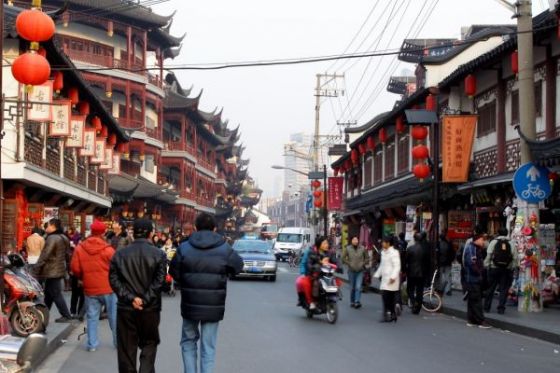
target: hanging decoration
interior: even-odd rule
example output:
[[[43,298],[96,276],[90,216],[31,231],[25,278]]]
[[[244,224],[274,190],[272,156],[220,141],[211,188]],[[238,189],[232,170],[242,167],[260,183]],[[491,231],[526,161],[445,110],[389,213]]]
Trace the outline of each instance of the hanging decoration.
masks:
[[[477,84],[475,75],[471,74],[469,74],[465,79],[464,83],[465,87],[465,94],[470,98],[472,98],[476,93],[477,88]]]
[[[27,86],[32,86],[44,84],[49,79],[51,71],[48,61],[43,57],[38,54],[34,49],[21,55],[13,61],[11,68],[13,76],[18,82]]]
[[[64,87],[64,76],[62,72],[61,71],[57,71],[54,73],[53,88],[58,95],[60,92]]]
[[[360,155],[364,155],[367,151],[366,144],[362,143],[360,144],[359,145],[359,151]]]
[[[97,133],[98,132],[100,135],[102,128],[102,124],[100,119],[98,116],[94,116],[91,120],[91,123]]]
[[[379,131],[379,140],[383,145],[387,140],[387,133],[385,128],[381,128]]]
[[[516,76],[519,72],[519,57],[518,52],[516,49],[511,55],[511,65],[512,71]]]
[[[55,25],[53,20],[45,13],[40,10],[40,0],[38,5],[34,4],[35,8],[23,11],[17,16],[15,24],[18,35],[24,39],[33,42],[45,42],[51,39],[55,32]]]
[[[85,121],[86,117],[82,115],[72,115],[70,122],[70,136],[66,138],[65,145],[68,148],[82,148],[84,145],[84,137]]]
[[[419,179],[422,181],[430,175],[430,168],[427,164],[421,163],[414,165],[413,170],[412,170],[415,177]]]
[[[397,133],[401,134],[405,132],[406,130],[406,129],[403,118],[404,117],[400,116],[396,118],[396,129]]]
[[[430,111],[434,111],[436,110],[437,102],[437,98],[435,95],[431,94],[429,94],[426,98],[426,102],[425,106],[426,110]]]
[[[77,107],[80,114],[81,115],[85,115],[85,116],[89,115],[90,111],[90,107],[89,102],[85,101],[82,101],[78,103]]]
[[[371,151],[373,151],[375,148],[375,140],[374,136],[370,135],[367,139],[367,148]]]
[[[359,161],[359,154],[357,149],[352,149],[351,154],[351,160],[354,165],[358,165]]]
[[[427,146],[423,145],[417,145],[412,149],[412,153],[413,159],[420,160],[427,159],[429,156],[429,150]]]
[[[77,88],[75,87],[70,87],[67,92],[68,98],[71,102],[73,106],[78,104],[79,100],[79,92]]]
[[[427,127],[417,125],[412,128],[411,134],[413,139],[420,141],[426,139],[428,135],[428,131]]]
[[[49,127],[49,136],[54,137],[66,137],[70,136],[71,132],[70,124],[71,116],[71,106],[69,100],[57,100],[59,101],[54,101],[50,108],[51,108],[51,115],[52,121]]]
[[[111,133],[108,139],[108,144],[112,146],[113,148],[116,145],[117,141],[117,135],[115,133]]]

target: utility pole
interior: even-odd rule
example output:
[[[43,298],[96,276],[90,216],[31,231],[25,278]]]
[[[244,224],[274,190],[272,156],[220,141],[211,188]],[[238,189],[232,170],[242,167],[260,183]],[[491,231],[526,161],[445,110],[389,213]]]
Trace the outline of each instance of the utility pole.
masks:
[[[344,78],[344,74],[317,74],[316,79],[315,98],[316,96],[315,111],[315,124],[313,144],[313,165],[314,171],[319,171],[319,159],[320,137],[320,117],[321,97],[338,97],[339,94],[343,95],[345,90],[341,90],[336,87],[330,87],[330,84],[337,80],[335,79]]]

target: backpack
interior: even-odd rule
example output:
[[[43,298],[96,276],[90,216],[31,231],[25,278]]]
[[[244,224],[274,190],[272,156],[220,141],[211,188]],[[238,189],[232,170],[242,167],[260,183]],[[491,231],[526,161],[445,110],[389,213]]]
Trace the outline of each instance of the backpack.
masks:
[[[507,239],[498,239],[493,251],[492,256],[492,262],[496,268],[507,268],[513,260],[512,247]]]

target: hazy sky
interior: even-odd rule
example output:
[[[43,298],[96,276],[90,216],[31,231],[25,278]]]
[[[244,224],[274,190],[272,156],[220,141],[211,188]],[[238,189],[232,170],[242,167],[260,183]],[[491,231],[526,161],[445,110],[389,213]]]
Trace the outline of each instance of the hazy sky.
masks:
[[[195,1],[171,0],[153,8],[158,13],[166,15],[177,9],[171,32],[177,36],[186,32],[181,55],[174,60],[167,60],[167,65],[291,58],[340,54],[345,50],[372,9],[372,15],[347,52],[382,50],[398,48],[406,36],[445,38],[460,38],[460,27],[476,24],[512,23],[510,12],[493,0],[282,0],[203,0]],[[314,126],[314,99],[315,75],[327,71],[345,74],[346,96],[324,101],[321,112],[321,133],[337,134],[336,120],[357,120],[359,126],[378,113],[390,109],[398,97],[385,91],[389,75],[396,68],[391,64],[395,56],[351,60],[332,66],[332,62],[274,67],[258,67],[211,71],[175,71],[184,87],[194,86],[194,95],[202,89],[201,109],[213,111],[215,107],[224,108],[223,118],[230,120],[230,127],[241,124],[242,141],[247,147],[243,157],[251,159],[250,173],[269,197],[281,171],[271,170],[270,165],[283,163],[283,143],[288,142],[289,134],[302,131],[312,133]],[[549,1],[533,0],[533,14],[544,10]],[[433,3],[437,5],[422,28],[421,22]],[[415,67],[401,62],[393,75],[400,73],[404,68],[411,70]]]

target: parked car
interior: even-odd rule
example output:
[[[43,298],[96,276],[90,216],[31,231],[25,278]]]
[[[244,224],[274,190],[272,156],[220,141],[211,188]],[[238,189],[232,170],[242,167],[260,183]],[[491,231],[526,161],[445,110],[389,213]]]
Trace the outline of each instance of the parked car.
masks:
[[[276,281],[277,264],[276,259],[272,251],[270,243],[266,241],[258,239],[246,239],[238,239],[233,245],[233,249],[241,256],[244,262],[244,266],[242,272],[236,277],[261,277],[272,281]]]

